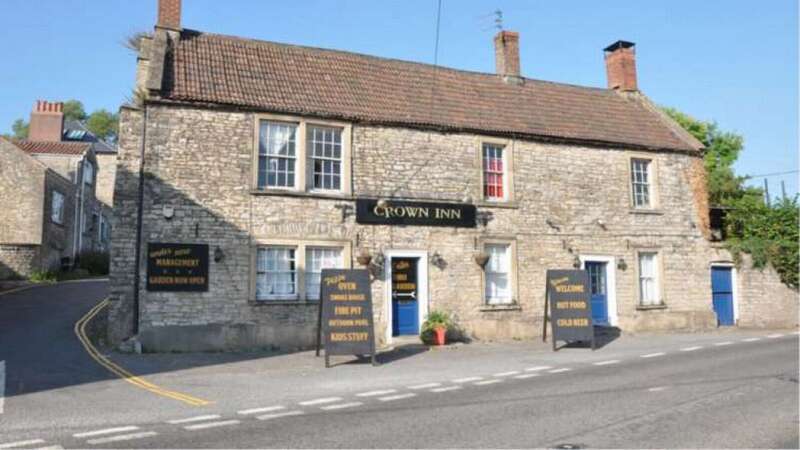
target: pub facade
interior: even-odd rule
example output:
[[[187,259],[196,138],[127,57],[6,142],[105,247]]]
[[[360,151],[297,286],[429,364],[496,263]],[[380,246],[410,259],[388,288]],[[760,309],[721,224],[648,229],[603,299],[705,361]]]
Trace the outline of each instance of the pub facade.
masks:
[[[467,337],[482,340],[530,339],[542,332],[546,270],[580,268],[589,272],[594,323],[618,327],[624,332],[707,329],[718,325],[712,302],[710,271],[714,250],[707,238],[707,208],[701,144],[663,114],[637,89],[633,43],[620,41],[605,49],[609,89],[587,88],[523,78],[519,71],[518,34],[502,30],[494,39],[497,74],[475,73],[343,52],[216,35],[180,28],[180,1],[161,0],[155,35],[142,41],[137,75],[140,104],[122,107],[115,206],[117,232],[112,248],[110,339],[117,343],[135,334],[145,348],[156,351],[225,349],[250,347],[307,348],[315,342],[322,268],[367,268],[370,273],[376,341],[383,346],[401,335],[415,335],[431,310],[450,313]],[[186,246],[184,256],[158,268],[148,252],[165,244]]]

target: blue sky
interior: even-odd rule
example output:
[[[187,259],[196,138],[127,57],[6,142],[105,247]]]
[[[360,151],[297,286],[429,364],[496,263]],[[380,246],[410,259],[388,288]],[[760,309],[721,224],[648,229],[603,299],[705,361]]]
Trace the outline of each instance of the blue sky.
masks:
[[[716,120],[723,129],[744,134],[747,146],[736,167],[741,174],[763,174],[798,169],[798,8],[796,0],[634,1],[443,0],[439,60],[442,65],[469,70],[494,72],[492,11],[503,10],[505,28],[520,32],[522,73],[527,77],[590,86],[606,86],[602,48],[618,39],[636,41],[639,87],[658,104],[673,106],[699,118]],[[2,0],[6,19],[0,29],[0,87],[0,132],[9,131],[14,118],[27,117],[36,98],[52,100],[80,99],[89,111],[100,107],[115,111],[130,93],[134,77],[135,56],[120,44],[127,34],[153,28],[157,0]],[[184,0],[183,23],[186,28],[313,46],[333,48],[414,61],[433,62],[436,0],[302,0],[288,1],[230,0]],[[771,192],[777,192],[783,179],[790,194],[798,191],[797,173],[769,178]]]

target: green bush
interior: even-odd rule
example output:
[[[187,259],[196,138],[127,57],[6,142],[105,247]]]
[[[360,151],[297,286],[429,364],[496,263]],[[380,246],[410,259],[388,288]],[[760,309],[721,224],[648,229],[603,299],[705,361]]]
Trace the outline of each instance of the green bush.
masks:
[[[438,310],[434,310],[429,313],[428,318],[421,326],[420,337],[421,341],[426,344],[431,344],[433,341],[433,337],[434,329],[441,326],[445,327],[448,331],[453,325],[453,320],[449,314]]]
[[[91,275],[95,276],[100,275],[107,275],[109,272],[109,254],[106,252],[101,252],[92,251],[88,252],[84,252],[79,255],[78,263],[78,267],[87,271]]]
[[[29,280],[33,282],[46,283],[53,283],[57,281],[57,274],[52,271],[35,271],[30,275]]]

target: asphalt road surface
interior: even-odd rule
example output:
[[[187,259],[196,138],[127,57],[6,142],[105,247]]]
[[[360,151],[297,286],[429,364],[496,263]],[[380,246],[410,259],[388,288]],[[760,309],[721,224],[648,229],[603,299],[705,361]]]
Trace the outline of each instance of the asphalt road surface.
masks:
[[[564,446],[598,448],[798,448],[798,336],[790,332],[693,336],[636,341],[604,352],[568,351],[532,355],[540,364],[535,365],[515,356],[504,362],[501,355],[493,354],[501,368],[478,363],[464,364],[465,352],[432,352],[433,367],[418,365],[423,355],[383,366],[380,371],[415,371],[438,382],[410,383],[398,375],[395,385],[375,387],[362,378],[373,369],[354,366],[286,378],[294,369],[252,374],[233,363],[214,366],[149,374],[157,382],[176,383],[190,379],[190,384],[172,386],[215,400],[211,405],[197,408],[138,389],[112,375],[87,355],[71,330],[76,321],[107,294],[104,282],[62,284],[0,296],[0,359],[6,365],[5,410],[0,415],[0,448],[260,448],[264,447],[349,448],[523,448]],[[256,375],[262,384],[277,383],[268,394],[253,391],[249,403],[242,401],[241,387],[259,385],[232,382]],[[348,379],[352,389],[337,392],[323,382],[325,376]],[[434,372],[449,361],[462,364],[463,372]],[[304,393],[296,397],[281,396],[279,390],[292,391],[305,382]],[[241,363],[276,367],[270,358]],[[198,391],[195,381],[199,374],[205,383]]]

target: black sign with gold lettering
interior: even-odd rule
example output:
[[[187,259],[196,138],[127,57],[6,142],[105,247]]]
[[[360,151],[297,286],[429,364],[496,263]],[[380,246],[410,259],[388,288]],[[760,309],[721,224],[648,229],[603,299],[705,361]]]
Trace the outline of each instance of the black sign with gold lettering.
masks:
[[[375,342],[369,274],[367,270],[333,269],[323,269],[321,273],[321,333],[325,351],[326,367],[329,366],[329,355],[372,355],[373,365],[375,361]]]
[[[190,291],[203,292],[208,291],[209,259],[209,246],[205,244],[148,243],[146,290],[151,291]]]
[[[569,342],[590,342],[594,350],[594,333],[592,319],[588,272],[581,270],[547,270],[547,296],[550,307],[550,318],[552,329],[553,349],[557,340]]]
[[[385,205],[379,205],[377,200],[371,199],[358,199],[356,203],[356,223],[367,224],[435,226],[452,227],[476,227],[476,208],[473,204],[416,202],[388,200]]]

